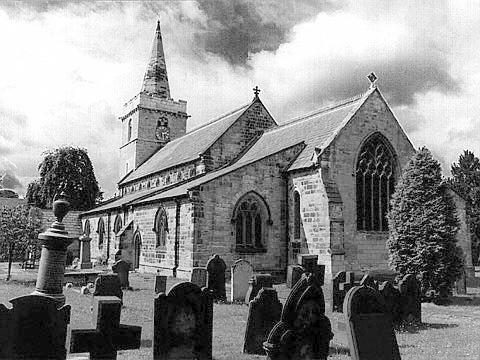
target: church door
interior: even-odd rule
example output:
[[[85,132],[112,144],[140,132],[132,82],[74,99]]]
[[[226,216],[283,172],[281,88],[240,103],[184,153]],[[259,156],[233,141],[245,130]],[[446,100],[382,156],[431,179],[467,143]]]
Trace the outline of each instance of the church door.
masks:
[[[140,234],[137,233],[134,238],[134,259],[133,266],[134,264],[134,269],[138,269],[139,267],[140,258],[141,246],[141,239]]]

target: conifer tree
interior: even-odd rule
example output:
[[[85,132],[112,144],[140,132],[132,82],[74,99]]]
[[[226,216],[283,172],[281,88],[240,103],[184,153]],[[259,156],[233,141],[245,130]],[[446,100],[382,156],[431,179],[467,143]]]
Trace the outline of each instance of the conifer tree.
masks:
[[[460,250],[456,245],[456,233],[458,229],[458,220],[455,214],[456,209],[452,199],[447,191],[447,185],[442,179],[440,164],[432,156],[429,150],[425,147],[417,151],[407,165],[397,185],[391,201],[391,209],[388,215],[390,236],[387,242],[390,266],[402,276],[413,273],[421,283],[421,289],[424,300],[433,301],[443,298],[449,294],[456,279],[460,276],[463,265]]]

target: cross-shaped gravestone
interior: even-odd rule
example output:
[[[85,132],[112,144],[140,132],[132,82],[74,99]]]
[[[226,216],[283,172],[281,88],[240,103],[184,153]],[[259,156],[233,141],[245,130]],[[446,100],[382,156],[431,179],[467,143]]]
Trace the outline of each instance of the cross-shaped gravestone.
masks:
[[[101,274],[95,279],[95,284],[93,296],[95,297],[100,296],[113,296],[123,299],[123,293],[121,289],[121,284],[117,274]]]
[[[110,296],[95,296],[94,318],[96,321],[96,329],[77,329],[71,330],[70,339],[70,353],[76,353],[89,352],[91,360],[100,359],[117,359],[117,350],[127,350],[140,348],[141,331],[141,326],[133,326],[120,324],[120,318],[122,302],[118,297]]]

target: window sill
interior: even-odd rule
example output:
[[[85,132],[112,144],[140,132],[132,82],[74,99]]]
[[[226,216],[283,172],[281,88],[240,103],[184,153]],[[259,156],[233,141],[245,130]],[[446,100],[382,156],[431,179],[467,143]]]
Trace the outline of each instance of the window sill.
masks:
[[[236,252],[248,254],[249,253],[264,253],[268,251],[264,248],[258,248],[250,246],[248,246],[236,245],[235,250]]]

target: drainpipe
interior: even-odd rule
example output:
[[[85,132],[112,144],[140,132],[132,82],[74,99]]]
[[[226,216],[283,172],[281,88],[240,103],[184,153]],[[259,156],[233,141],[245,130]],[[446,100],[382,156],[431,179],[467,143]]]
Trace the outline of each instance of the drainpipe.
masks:
[[[179,251],[180,229],[180,204],[179,200],[175,200],[176,208],[176,212],[175,231],[175,235],[174,256],[174,261],[173,276],[176,277],[177,275],[177,271],[179,264]]]

